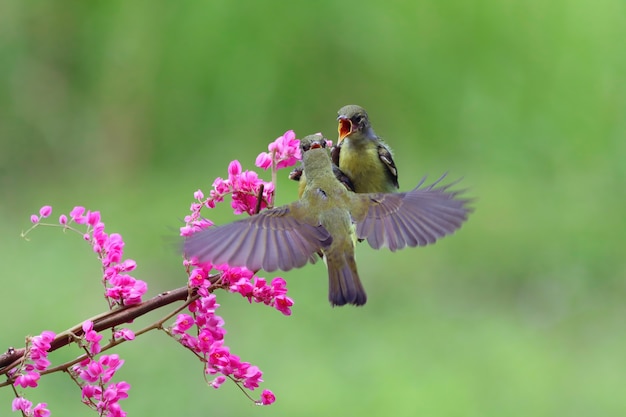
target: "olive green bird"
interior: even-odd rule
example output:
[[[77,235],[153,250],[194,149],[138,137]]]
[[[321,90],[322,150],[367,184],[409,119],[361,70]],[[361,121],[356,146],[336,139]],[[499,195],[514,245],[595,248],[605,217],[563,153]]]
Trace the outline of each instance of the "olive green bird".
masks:
[[[354,252],[356,239],[366,239],[374,249],[386,247],[393,251],[406,247],[425,246],[457,230],[467,218],[471,210],[468,206],[470,200],[457,197],[459,192],[447,190],[452,184],[435,188],[440,179],[432,185],[421,188],[424,180],[411,192],[389,194],[381,193],[357,194],[347,190],[335,177],[325,139],[319,135],[310,135],[301,140],[303,168],[308,181],[299,201],[279,207],[262,211],[256,215],[224,225],[211,227],[198,232],[185,239],[184,252],[187,257],[217,264],[226,263],[232,266],[244,266],[253,271],[261,269],[271,272],[278,269],[285,271],[303,266],[308,262],[314,263],[322,253],[327,264],[329,280],[329,301],[334,307],[348,304],[361,305],[366,304],[367,296],[358,275]]]
[[[372,127],[366,110],[357,105],[347,105],[338,110],[338,141],[331,154],[333,161],[343,173],[351,180],[354,187],[353,191],[360,193],[384,192],[389,193],[397,191],[399,187],[398,178],[398,172],[390,149],[381,138],[377,136]]]

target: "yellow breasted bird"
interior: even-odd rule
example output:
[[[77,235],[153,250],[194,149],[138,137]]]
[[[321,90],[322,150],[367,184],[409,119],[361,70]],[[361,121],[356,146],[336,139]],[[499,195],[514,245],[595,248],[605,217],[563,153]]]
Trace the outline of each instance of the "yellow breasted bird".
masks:
[[[421,188],[424,180],[412,191],[404,193],[379,193],[357,194],[347,190],[335,177],[325,139],[319,135],[310,135],[301,140],[303,168],[308,181],[299,201],[279,207],[262,211],[254,216],[221,226],[209,227],[185,239],[184,250],[186,256],[215,264],[227,263],[232,266],[244,266],[252,270],[264,269],[269,272],[279,269],[285,271],[303,266],[308,262],[315,263],[321,251],[326,261],[329,278],[329,299],[333,307],[348,304],[363,305],[367,298],[358,275],[354,252],[356,238],[365,239],[375,249],[386,247],[393,251],[406,247],[425,246],[458,229],[466,219],[471,209],[467,206],[470,200],[457,197],[460,192],[448,191],[449,185],[435,188],[437,183]]]
[[[362,193],[384,192],[389,193],[397,191],[399,187],[397,169],[390,149],[381,138],[377,136],[372,127],[366,110],[357,105],[347,105],[338,110],[338,141],[332,152],[333,161],[339,168],[352,182],[355,192]]]

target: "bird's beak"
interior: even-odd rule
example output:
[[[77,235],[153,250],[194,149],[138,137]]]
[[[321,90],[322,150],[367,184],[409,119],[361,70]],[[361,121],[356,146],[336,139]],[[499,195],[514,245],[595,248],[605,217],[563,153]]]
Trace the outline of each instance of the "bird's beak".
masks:
[[[353,132],[353,128],[351,120],[343,116],[339,116],[338,119],[339,123],[338,124],[338,140],[337,144],[339,145],[344,138],[349,135]]]
[[[313,149],[322,148],[322,144],[317,140],[316,140],[311,143],[310,149]]]

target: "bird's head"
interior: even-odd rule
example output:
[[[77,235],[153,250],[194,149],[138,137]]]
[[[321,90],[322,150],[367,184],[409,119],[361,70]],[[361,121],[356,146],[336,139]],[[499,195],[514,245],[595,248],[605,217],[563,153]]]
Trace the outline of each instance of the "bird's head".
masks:
[[[339,109],[337,118],[338,122],[338,146],[343,139],[354,134],[361,133],[369,137],[369,132],[371,128],[366,110],[357,105],[348,105]]]
[[[301,150],[303,154],[312,149],[325,148],[327,147],[327,142],[325,138],[320,134],[316,134],[312,135],[309,135],[300,140],[300,144]]]

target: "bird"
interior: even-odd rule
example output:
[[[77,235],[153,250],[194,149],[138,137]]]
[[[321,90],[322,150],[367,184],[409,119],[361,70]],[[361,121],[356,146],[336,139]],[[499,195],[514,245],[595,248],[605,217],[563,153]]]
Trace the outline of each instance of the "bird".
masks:
[[[393,251],[406,247],[424,246],[456,231],[466,220],[472,210],[469,206],[470,199],[459,197],[462,192],[448,190],[454,183],[436,187],[445,176],[423,188],[424,178],[413,191],[393,193],[353,193],[336,179],[325,137],[318,135],[309,135],[301,140],[303,169],[307,179],[306,186],[300,199],[287,205],[264,210],[250,217],[219,226],[208,227],[184,239],[184,255],[202,262],[226,263],[232,266],[242,266],[254,271],[262,269],[268,272],[279,270],[286,271],[316,262],[322,254],[327,266],[329,282],[329,301],[332,306],[353,305],[360,306],[366,304],[367,296],[358,273],[355,257],[355,244],[357,239],[365,239],[374,250],[385,247]]]
[[[339,170],[351,180],[356,193],[396,192],[399,188],[398,177],[398,171],[394,161],[391,149],[374,131],[370,122],[368,114],[365,109],[357,105],[346,105],[338,110],[338,140],[331,152],[333,162],[338,166]]]

